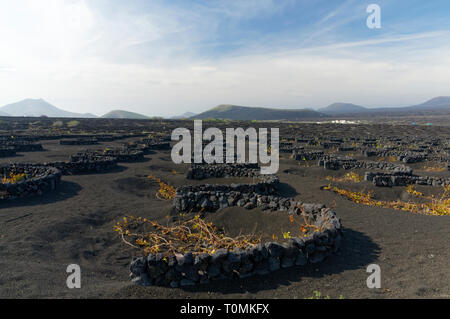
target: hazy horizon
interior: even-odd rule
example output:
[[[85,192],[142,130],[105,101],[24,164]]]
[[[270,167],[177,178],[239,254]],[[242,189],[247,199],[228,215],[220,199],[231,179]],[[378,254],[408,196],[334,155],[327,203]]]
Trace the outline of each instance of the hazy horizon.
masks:
[[[306,108],[317,109],[336,102],[350,103],[367,107],[409,106],[422,103],[434,97],[450,95],[450,22],[448,18],[450,2],[441,0],[430,2],[397,0],[363,1],[351,0],[335,2],[326,1],[262,0],[232,1],[164,1],[49,0],[22,0],[13,2],[0,0],[0,34],[3,40],[0,55],[0,107],[28,98],[43,99],[59,108],[72,112],[102,115],[117,108],[152,116],[172,117],[187,112],[200,113],[220,104],[261,107]],[[366,6],[375,2],[381,6],[381,29],[368,29]]]
[[[264,108],[281,109],[311,109],[317,111],[330,105],[324,105],[324,106],[313,108],[305,106],[303,107],[295,107],[273,106],[267,106]],[[55,105],[49,101],[43,98],[28,98],[13,102],[6,104],[8,105],[12,104],[26,100],[42,100],[61,110],[65,111],[74,112],[71,110],[67,109],[63,106]],[[199,114],[220,105],[230,105],[225,103],[221,103],[207,108],[196,113],[186,110],[184,112],[177,114],[163,117],[167,118],[179,116],[188,113]],[[125,111],[132,112],[129,108],[125,107],[119,108],[121,107],[115,108],[114,107],[105,113],[98,114],[91,112],[81,113],[84,114],[92,114],[96,116],[100,117],[114,111]],[[433,97],[425,101],[421,101],[412,105],[392,105],[389,107],[396,108],[394,107],[412,106],[417,105],[437,97]],[[152,114],[148,114],[141,112],[135,112],[150,117],[159,117],[159,115]],[[261,106],[253,105],[236,105],[234,106],[253,107],[257,108]],[[368,109],[374,109],[379,107],[377,106],[373,106],[357,105],[362,106]],[[355,104],[350,102],[336,102],[334,103]],[[0,108],[4,106],[6,105],[1,105]],[[386,107],[384,106],[378,106],[381,107]]]

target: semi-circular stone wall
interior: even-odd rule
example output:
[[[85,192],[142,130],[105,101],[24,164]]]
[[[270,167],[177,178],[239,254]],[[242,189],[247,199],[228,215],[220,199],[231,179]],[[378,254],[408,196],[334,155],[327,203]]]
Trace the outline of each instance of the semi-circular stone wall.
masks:
[[[321,204],[312,204],[302,203],[292,198],[279,197],[276,192],[276,185],[280,182],[276,175],[257,175],[257,181],[249,184],[210,184],[183,186],[178,188],[173,203],[174,207],[179,211],[191,211],[197,209],[211,211],[231,206],[241,206],[248,209],[258,207],[265,209],[284,211],[288,214],[302,215],[308,218],[317,230],[305,237],[293,237],[283,242],[267,242],[250,246],[245,249],[235,249],[231,251],[220,249],[212,254],[195,254],[191,252],[166,256],[160,253],[137,258],[132,261],[130,267],[133,282],[142,285],[160,285],[174,287],[202,284],[215,280],[248,277],[254,275],[265,275],[283,268],[319,263],[339,248],[342,240],[341,222],[332,209],[327,208]],[[227,176],[240,176],[242,168],[259,171],[257,165],[219,164],[210,165],[200,164],[194,164],[191,168],[209,172],[212,167],[211,173],[200,175],[209,177],[214,176],[224,177],[223,171],[227,171]],[[199,175],[191,172],[187,174],[191,177]],[[224,165],[230,166],[225,170]]]
[[[292,158],[296,160],[317,160],[323,157],[324,156],[324,152],[322,151],[312,151],[298,150],[294,150],[292,153]]]
[[[105,150],[103,153],[104,156],[115,158],[117,162],[122,163],[127,162],[131,162],[142,161],[144,158],[144,152],[140,150],[136,150],[125,148],[123,149],[117,149]]]
[[[405,186],[414,184],[421,185],[441,186],[450,185],[450,178],[437,177],[427,176],[423,176],[413,175],[412,173],[396,172],[392,173],[378,172],[365,172],[364,180],[371,182],[376,186],[383,186],[387,187],[396,186]]]
[[[275,188],[279,181],[278,177],[271,175],[257,177],[256,183],[246,184],[242,183],[224,184],[208,184],[192,186],[184,186],[177,188],[176,195],[172,203],[176,209],[183,212],[202,209],[208,211],[215,210],[232,206],[238,206],[250,209],[259,206],[265,207],[268,206],[275,209],[285,207],[289,208],[285,200],[276,196],[267,197],[275,193]]]
[[[133,149],[141,151],[145,154],[150,154],[152,151],[157,150],[169,150],[171,149],[170,144],[170,142],[162,141],[157,141],[146,139],[143,140],[126,144],[127,149]]]
[[[61,179],[61,171],[56,168],[29,164],[9,164],[9,165],[0,165],[0,176],[5,177],[9,177],[11,173],[14,175],[25,173],[26,177],[24,180],[13,183],[1,183],[0,188],[1,200],[10,199],[45,193],[56,189]]]
[[[375,169],[388,170],[408,173],[413,171],[411,168],[403,164],[399,164],[387,162],[365,161],[361,160],[344,158],[330,157],[324,157],[318,160],[318,166],[321,166],[325,169],[333,170],[346,169],[344,170],[353,169]]]
[[[57,168],[61,171],[63,175],[67,175],[88,174],[104,172],[117,167],[117,163],[114,158],[109,159],[103,158],[99,160],[76,161],[43,163],[42,165],[49,167],[53,167]]]
[[[191,179],[198,180],[209,178],[232,177],[254,177],[260,175],[260,166],[256,163],[236,163],[232,164],[222,163],[218,163],[216,164],[192,164],[187,174],[187,179]]]
[[[97,156],[90,154],[80,154],[76,155],[72,155],[69,161],[54,162],[42,164],[45,166],[58,168],[62,173],[64,175],[70,175],[83,174],[98,173],[110,170],[117,167],[117,162],[114,157],[102,156]]]
[[[82,158],[88,157],[98,160],[103,158],[107,159],[111,159],[112,158],[118,163],[132,162],[141,161],[144,159],[144,153],[142,150],[125,147],[120,148],[107,148],[103,150],[87,150],[83,152],[80,152],[72,156],[71,159],[83,157]]]
[[[117,167],[117,162],[116,158],[107,156],[98,156],[94,154],[90,153],[85,153],[81,152],[71,156],[68,161],[63,161],[49,162],[37,164],[46,167],[53,167],[58,169],[64,175],[90,174],[95,173],[99,173],[107,171],[113,169]]]
[[[133,259],[130,268],[133,282],[142,285],[158,285],[175,287],[209,283],[211,281],[223,279],[244,278],[255,275],[267,275],[282,268],[288,268],[296,266],[304,266],[321,262],[328,256],[337,251],[341,245],[342,237],[341,221],[331,209],[322,208],[311,211],[314,220],[314,224],[323,230],[302,238],[294,237],[280,243],[276,242],[266,242],[243,249],[235,249],[231,251],[220,249],[211,255],[206,253],[195,255],[191,252],[184,254],[179,254],[168,256],[159,253]]]

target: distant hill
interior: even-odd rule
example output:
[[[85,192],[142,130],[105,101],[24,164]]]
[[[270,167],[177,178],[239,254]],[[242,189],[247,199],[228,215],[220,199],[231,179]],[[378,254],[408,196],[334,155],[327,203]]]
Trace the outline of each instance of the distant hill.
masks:
[[[48,117],[72,117],[85,118],[96,117],[95,115],[87,113],[85,114],[75,113],[63,110],[56,107],[46,101],[42,99],[26,99],[21,101],[14,103],[6,105],[0,108],[0,112],[3,112],[10,116],[38,117],[44,115]]]
[[[191,112],[186,112],[181,115],[172,117],[170,118],[172,119],[185,119],[190,118],[196,116],[196,114]]]
[[[146,116],[138,113],[121,110],[114,110],[100,117],[102,118],[106,118],[125,119],[148,119],[150,118]]]
[[[8,113],[0,111],[0,116],[10,116]]]
[[[383,115],[383,116],[390,115],[400,116],[413,115],[429,115],[450,114],[450,97],[436,97],[425,102],[417,105],[401,107],[387,107],[371,108],[367,110],[364,114]],[[354,115],[360,115],[363,113],[359,112]]]
[[[417,105],[401,107],[384,107],[368,108],[361,106],[348,103],[335,103],[323,108],[317,110],[321,112],[333,116],[367,116],[373,115],[382,116],[393,115],[397,116],[418,115],[427,115],[450,114],[450,97],[440,96],[429,100],[423,103]]]
[[[407,108],[411,109],[420,110],[450,110],[450,97],[448,96],[441,96],[429,100],[421,104],[413,106]]]
[[[330,115],[343,114],[356,113],[360,113],[368,111],[368,109],[362,106],[357,105],[349,103],[334,103],[326,107],[318,109],[319,112]]]
[[[256,107],[251,107],[231,105],[220,105],[190,118],[196,119],[206,119],[210,118],[217,119],[244,120],[292,120],[308,118],[312,118],[325,117],[326,115],[310,109],[279,109]]]

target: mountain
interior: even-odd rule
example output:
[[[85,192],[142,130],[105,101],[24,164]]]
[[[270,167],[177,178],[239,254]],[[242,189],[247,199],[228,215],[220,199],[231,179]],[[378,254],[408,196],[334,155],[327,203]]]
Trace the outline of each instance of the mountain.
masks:
[[[220,105],[216,107],[192,117],[194,119],[206,119],[210,118],[217,119],[244,120],[292,120],[308,118],[313,118],[324,117],[327,115],[308,109],[277,109],[257,107],[251,107],[231,105]]]
[[[382,116],[399,116],[416,115],[414,116],[423,115],[433,115],[450,114],[450,97],[445,96],[441,96],[429,100],[423,103],[416,105],[400,107],[384,107],[368,108],[361,106],[348,103],[335,103],[324,108],[318,109],[318,111],[332,116]]]
[[[10,116],[8,113],[0,111],[0,116]]]
[[[119,119],[148,119],[150,118],[146,116],[138,113],[121,110],[114,110],[100,117],[102,118]]]
[[[196,116],[196,114],[191,112],[186,112],[181,115],[172,117],[170,118],[172,119],[185,119],[190,118]]]
[[[385,115],[393,115],[397,116],[408,115],[429,115],[450,114],[450,97],[441,96],[429,100],[423,103],[416,105],[401,107],[382,107],[366,109],[364,114]],[[361,112],[357,112],[356,114],[361,114]]]
[[[357,113],[362,113],[368,111],[368,109],[362,106],[357,105],[349,103],[334,103],[326,107],[318,109],[319,112],[330,115],[344,114]]]
[[[445,110],[449,109],[450,111],[450,97],[448,96],[441,96],[429,100],[421,104],[409,107],[408,106],[409,109],[426,110]]]
[[[6,105],[0,108],[0,111],[6,113],[11,116],[38,117],[44,115],[48,117],[73,117],[82,118],[97,117],[94,115],[89,113],[85,114],[74,113],[60,109],[52,105],[46,101],[42,99],[26,99],[21,101],[14,103]]]

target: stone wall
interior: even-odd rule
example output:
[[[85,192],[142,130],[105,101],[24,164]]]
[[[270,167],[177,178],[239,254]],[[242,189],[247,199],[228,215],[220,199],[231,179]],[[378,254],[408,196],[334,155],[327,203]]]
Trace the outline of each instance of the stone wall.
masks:
[[[321,158],[318,162],[318,166],[322,166],[325,169],[333,170],[346,169],[344,170],[353,169],[376,169],[389,170],[403,172],[407,173],[412,172],[411,168],[403,164],[399,164],[387,162],[366,161],[353,159],[334,157],[329,156]]]
[[[130,148],[122,147],[124,148],[107,148],[103,150],[87,150],[83,151],[71,156],[71,160],[88,157],[96,160],[107,159],[114,159],[117,163],[142,161],[144,158],[144,153],[142,150]]]
[[[283,242],[267,242],[250,246],[245,249],[235,249],[231,251],[224,249],[220,249],[212,254],[195,254],[191,252],[166,256],[160,253],[134,259],[130,266],[133,282],[142,285],[160,285],[173,287],[186,286],[207,283],[211,280],[228,279],[235,277],[243,278],[257,274],[266,275],[279,269],[318,263],[332,253],[337,251],[340,246],[342,238],[341,222],[334,212],[321,204],[308,204],[299,202],[294,199],[278,196],[276,189],[280,179],[274,175],[255,175],[256,181],[250,184],[211,184],[184,186],[178,188],[173,203],[176,210],[182,212],[202,209],[206,211],[211,211],[232,206],[239,206],[249,209],[259,207],[263,210],[284,211],[288,214],[304,215],[320,230],[302,238],[296,237],[290,238]],[[188,174],[190,178],[220,177],[229,176],[246,176],[253,174],[254,170],[259,171],[257,164],[216,164],[212,165],[194,164]]]
[[[314,218],[314,224],[322,230],[303,238],[294,237],[280,243],[276,242],[269,242],[263,243],[243,249],[235,249],[231,251],[220,249],[212,254],[207,253],[195,255],[191,252],[183,254],[177,254],[165,257],[163,254],[159,253],[133,259],[130,268],[133,282],[142,285],[157,285],[175,287],[203,284],[216,280],[238,278],[244,278],[254,275],[267,275],[280,269],[318,263],[322,261],[328,256],[339,249],[342,239],[341,221],[332,210],[323,207],[323,205],[305,204],[314,209],[309,212]]]
[[[69,161],[63,161],[44,163],[38,165],[49,167],[54,167],[60,170],[63,175],[72,175],[83,174],[98,173],[106,171],[117,167],[117,162],[116,158],[107,156],[98,156],[94,154],[90,153],[78,153],[70,157]]]
[[[141,151],[145,154],[149,154],[152,152],[150,151],[159,150],[169,150],[171,149],[170,144],[169,142],[161,141],[156,141],[152,140],[146,142],[144,138],[144,141],[139,141],[126,144],[125,147],[129,149],[133,149]]]
[[[192,179],[199,180],[207,178],[234,177],[252,177],[259,176],[260,172],[259,164],[255,163],[236,163],[232,164],[222,163],[223,164],[217,163],[219,164],[192,164],[187,174],[187,179]]]
[[[426,185],[439,186],[450,185],[450,178],[445,179],[440,177],[420,176],[406,173],[398,172],[394,173],[376,172],[365,172],[364,180],[371,182],[376,186],[392,187],[393,186],[405,186],[414,184],[421,185]]]
[[[24,197],[36,194],[41,194],[45,192],[55,190],[61,180],[61,171],[52,167],[39,166],[28,164],[12,164],[8,165],[0,165],[0,176],[4,177],[8,177],[12,174],[15,175],[25,173],[27,177],[23,180],[15,183],[0,183],[0,189],[1,199],[11,199],[20,197]]]
[[[336,149],[340,152],[343,152],[356,151],[356,148],[351,146],[341,146]]]
[[[288,153],[292,154],[293,152],[297,152],[302,150],[304,148],[301,146],[287,146],[281,147],[280,145],[279,152],[282,153]]]
[[[108,159],[104,158],[100,160],[77,161],[59,162],[44,163],[41,165],[49,167],[54,167],[60,170],[63,175],[70,175],[87,174],[104,172],[117,167],[117,163],[114,158]]]
[[[104,156],[111,157],[115,158],[117,162],[131,162],[142,161],[144,158],[144,152],[140,150],[126,149],[113,149],[111,150],[105,150],[103,153]]]
[[[428,153],[422,152],[407,152],[397,156],[397,160],[406,163],[416,163],[425,161],[428,157]]]
[[[206,211],[211,211],[232,206],[238,206],[250,209],[259,206],[275,209],[285,210],[290,207],[289,200],[281,197],[275,196],[275,188],[279,181],[279,177],[268,175],[258,177],[256,182],[252,184],[226,184],[222,185],[218,184],[210,184],[191,186],[184,186],[177,188],[177,192],[173,202],[174,207],[179,211],[183,212],[202,209]]]
[[[322,151],[312,151],[298,150],[294,150],[292,153],[292,158],[296,160],[316,160],[321,158],[324,156],[324,152]]]

